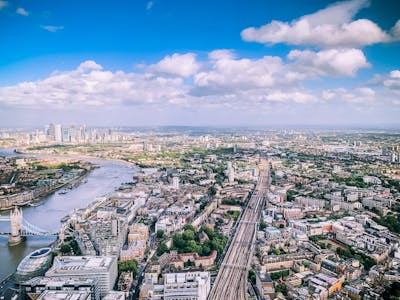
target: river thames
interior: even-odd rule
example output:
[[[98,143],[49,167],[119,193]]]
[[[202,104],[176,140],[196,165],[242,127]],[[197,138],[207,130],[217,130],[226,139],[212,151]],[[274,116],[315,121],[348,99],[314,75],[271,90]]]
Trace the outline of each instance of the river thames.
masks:
[[[82,182],[80,185],[64,194],[54,193],[41,199],[38,206],[34,207],[23,207],[23,217],[30,223],[38,227],[52,231],[58,231],[60,227],[60,220],[74,209],[83,208],[95,200],[95,198],[109,193],[113,191],[123,183],[127,182],[131,182],[135,169],[126,163],[115,161],[83,158],[83,160],[87,160],[100,167],[93,170],[86,178],[87,182]],[[47,246],[54,241],[54,238],[45,237],[29,237],[23,242],[16,246],[10,247],[7,242],[8,236],[0,236],[0,278],[3,278],[15,271],[20,261],[29,253],[39,248]],[[0,156],[14,156],[16,155],[11,149],[0,149]],[[9,228],[9,222],[0,222],[0,231],[7,231]],[[2,211],[0,215],[8,215],[10,211]],[[35,155],[26,155],[29,157],[39,157]]]

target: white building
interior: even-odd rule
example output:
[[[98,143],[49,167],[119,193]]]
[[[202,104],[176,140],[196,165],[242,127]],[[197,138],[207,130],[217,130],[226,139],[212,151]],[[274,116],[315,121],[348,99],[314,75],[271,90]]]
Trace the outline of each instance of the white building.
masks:
[[[382,183],[380,179],[378,177],[372,176],[364,176],[363,178],[363,182],[367,183],[380,185]]]
[[[226,170],[226,172],[228,177],[229,183],[233,183],[235,178],[235,171],[233,165],[232,167],[232,162],[228,162],[227,172]]]
[[[173,178],[173,187],[175,190],[179,190],[179,177],[175,176]]]
[[[55,141],[58,142],[62,142],[62,126],[60,124],[56,124],[54,127],[55,133],[54,131],[55,137]]]
[[[179,300],[183,299],[200,300],[206,300],[210,291],[210,272],[189,272],[185,273],[172,273],[164,274],[164,300]]]
[[[102,298],[102,300],[125,300],[126,298],[125,292],[117,291],[110,291],[107,295]]]
[[[229,169],[228,173],[228,177],[229,183],[233,183],[235,178],[235,172],[233,168],[232,168],[230,169]]]
[[[68,291],[49,290],[45,290],[37,299],[38,300],[45,300],[56,299],[77,300],[89,300],[91,299],[91,295],[89,292],[85,291],[72,291],[74,290]]]
[[[87,279],[96,278],[98,281],[98,286],[101,297],[105,295],[113,288],[118,275],[117,266],[117,258],[110,256],[56,256],[53,265],[46,273],[46,277],[65,277]]]

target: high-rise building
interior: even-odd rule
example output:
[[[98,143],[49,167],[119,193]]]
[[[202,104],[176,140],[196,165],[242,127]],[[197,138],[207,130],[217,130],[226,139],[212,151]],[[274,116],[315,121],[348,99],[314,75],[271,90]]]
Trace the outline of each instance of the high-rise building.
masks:
[[[55,125],[51,123],[50,125],[49,123],[46,133],[50,140],[54,141],[55,139]]]
[[[116,281],[118,273],[117,268],[117,258],[112,256],[58,256],[54,258],[53,266],[45,273],[46,277],[64,277],[86,279],[96,278],[98,281],[98,288],[101,297],[107,294],[111,290],[112,290]]]
[[[55,141],[60,143],[61,141],[62,143],[62,126],[60,124],[56,124],[54,127],[55,133],[54,132]]]
[[[62,130],[62,142],[70,142],[70,137],[69,128],[65,127],[63,127]]]
[[[78,140],[78,132],[75,126],[73,125],[72,124],[69,128],[70,141],[73,143],[77,142]]]
[[[86,127],[85,125],[84,125],[80,127],[79,132],[79,141],[81,142],[85,142],[87,138]]]

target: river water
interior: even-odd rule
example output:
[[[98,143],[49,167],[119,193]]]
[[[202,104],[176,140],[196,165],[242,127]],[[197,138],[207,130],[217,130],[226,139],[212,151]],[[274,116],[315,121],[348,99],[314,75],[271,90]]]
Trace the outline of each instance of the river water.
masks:
[[[87,183],[82,183],[77,187],[69,191],[65,194],[59,194],[57,192],[45,197],[40,201],[40,205],[36,207],[23,207],[23,217],[30,223],[40,228],[52,231],[58,231],[60,227],[60,220],[74,209],[83,208],[95,200],[95,197],[104,195],[113,191],[123,183],[127,182],[131,182],[135,169],[131,166],[123,162],[93,159],[85,159],[101,167],[95,169],[86,177]],[[7,244],[8,236],[0,236],[0,279],[14,272],[20,261],[29,253],[39,248],[47,246],[54,241],[54,238],[48,237],[29,237],[19,245],[11,247]],[[0,149],[0,156],[15,156],[16,154],[10,149]],[[9,230],[9,222],[0,222],[0,232]],[[4,212],[0,212],[0,215],[9,215],[8,211]]]

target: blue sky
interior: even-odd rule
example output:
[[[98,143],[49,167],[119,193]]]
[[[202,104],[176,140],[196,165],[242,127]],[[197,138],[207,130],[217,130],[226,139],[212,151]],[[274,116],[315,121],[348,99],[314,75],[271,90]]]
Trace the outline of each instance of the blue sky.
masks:
[[[398,56],[400,46],[400,4],[395,0],[310,1],[306,0],[221,1],[55,1],[1,0],[0,8],[0,126],[27,125],[40,125],[47,122],[82,123],[97,125],[249,125],[298,124],[347,125],[400,124],[400,60]]]

